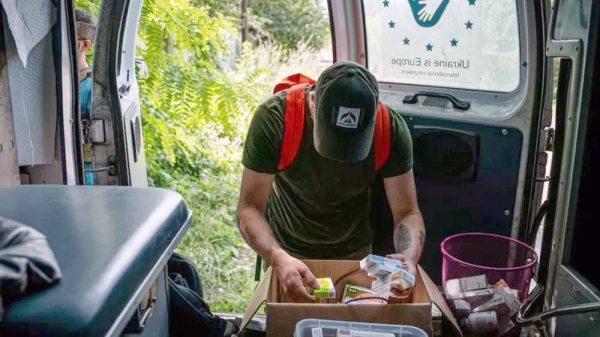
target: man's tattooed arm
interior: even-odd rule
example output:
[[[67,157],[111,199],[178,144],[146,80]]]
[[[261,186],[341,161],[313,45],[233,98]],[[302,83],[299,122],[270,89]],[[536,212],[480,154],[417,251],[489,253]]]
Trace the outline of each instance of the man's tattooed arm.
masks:
[[[411,247],[412,243],[412,238],[410,232],[406,226],[402,222],[396,231],[395,238],[394,242],[397,253],[402,254]]]
[[[396,253],[401,254],[416,265],[420,260],[421,254],[426,240],[425,233],[426,230],[423,219],[418,206],[415,183],[412,171],[407,172],[407,173],[393,177],[384,179],[384,184],[388,200],[392,211],[394,222],[394,228],[393,237]]]
[[[394,229],[394,244],[396,253],[401,254],[418,263],[426,240],[426,236],[420,215],[411,215],[404,218]]]

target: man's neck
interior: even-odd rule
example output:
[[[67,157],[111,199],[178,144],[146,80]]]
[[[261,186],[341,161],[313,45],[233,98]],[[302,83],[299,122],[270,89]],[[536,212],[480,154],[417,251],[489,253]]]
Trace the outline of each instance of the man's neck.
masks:
[[[89,68],[89,64],[84,60],[80,60],[78,63],[78,71],[79,71]]]

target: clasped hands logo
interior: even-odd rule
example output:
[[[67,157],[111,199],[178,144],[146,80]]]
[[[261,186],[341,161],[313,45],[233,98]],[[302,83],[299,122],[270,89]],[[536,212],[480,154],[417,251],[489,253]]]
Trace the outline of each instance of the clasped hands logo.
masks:
[[[415,20],[420,26],[425,27],[432,27],[436,25],[439,21],[443,14],[450,0],[408,0]]]

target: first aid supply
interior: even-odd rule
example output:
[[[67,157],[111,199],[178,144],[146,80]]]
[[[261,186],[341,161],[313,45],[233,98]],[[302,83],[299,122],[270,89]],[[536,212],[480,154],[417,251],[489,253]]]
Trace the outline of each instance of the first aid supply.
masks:
[[[474,333],[491,333],[497,331],[499,327],[497,314],[493,311],[485,311],[487,312],[473,313],[466,317],[460,320],[460,325],[468,331]]]
[[[372,285],[372,289],[376,291],[382,287],[389,286],[387,287],[399,289],[397,290],[402,291],[410,288],[414,286],[416,282],[415,276],[409,273],[405,269],[400,269],[391,274],[385,276],[380,278],[373,281]]]
[[[386,276],[395,272],[396,270],[403,269],[403,265],[400,261],[393,259],[386,258],[381,256],[371,254],[360,261],[360,265],[361,269],[367,271],[369,277],[378,278]]]
[[[478,275],[476,276],[468,277],[457,279],[451,279],[446,282],[444,290],[445,294],[455,294],[463,292],[473,291],[488,288],[488,284],[486,275]]]
[[[465,292],[461,292],[456,294],[447,294],[445,299],[452,300],[461,299],[469,302],[472,307],[475,307],[489,300],[493,297],[494,293],[494,289],[483,289],[479,290]]]
[[[313,294],[316,299],[336,299],[336,290],[333,282],[331,278],[317,278],[316,280],[319,285],[319,289],[314,289]]]
[[[360,261],[360,268],[364,270],[366,270],[370,268],[376,264],[395,264],[399,262],[398,260],[392,259],[391,259],[377,255],[371,254],[367,255],[364,259]]]
[[[348,304],[352,305],[357,304],[386,304],[387,300],[381,296],[376,292],[370,289],[350,284],[346,284],[346,285],[342,300],[342,304]]]
[[[451,302],[451,306],[454,311],[455,316],[459,318],[465,317],[469,315],[472,312],[470,303],[464,300],[454,300],[452,301]]]

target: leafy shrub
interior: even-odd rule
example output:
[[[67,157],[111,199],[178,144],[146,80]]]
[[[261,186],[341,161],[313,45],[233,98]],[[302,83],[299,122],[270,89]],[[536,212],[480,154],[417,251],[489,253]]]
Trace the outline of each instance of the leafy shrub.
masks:
[[[322,0],[248,0],[248,13],[249,39],[257,43],[268,41],[284,47],[283,51],[294,50],[304,50],[300,47],[307,47],[314,50],[319,50],[324,47],[329,39],[329,24],[326,13],[326,2]],[[192,0],[200,6],[206,6],[211,13],[223,13],[235,19],[237,26],[241,30],[241,0]]]
[[[182,194],[194,215],[193,223],[177,250],[196,263],[203,278],[206,299],[214,312],[243,312],[254,287],[254,274],[255,254],[244,242],[235,223],[235,211],[242,167],[240,163],[243,140],[253,111],[269,95],[276,80],[298,70],[315,77],[324,65],[315,54],[297,52],[288,55],[286,48],[270,45],[260,49],[252,49],[246,45],[234,69],[226,69],[221,64],[231,54],[224,36],[235,33],[233,21],[217,13],[209,14],[205,9],[193,6],[188,0],[145,0],[138,31],[138,76],[143,118],[143,128],[149,185],[174,190]],[[99,0],[77,0],[75,4],[97,15]]]

